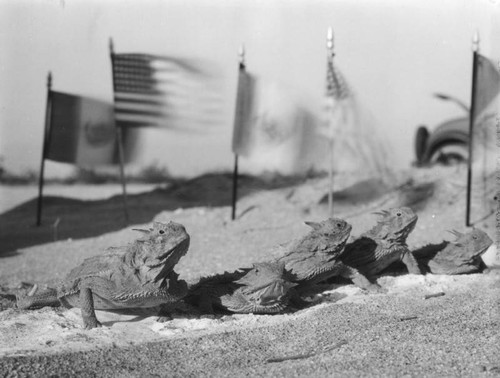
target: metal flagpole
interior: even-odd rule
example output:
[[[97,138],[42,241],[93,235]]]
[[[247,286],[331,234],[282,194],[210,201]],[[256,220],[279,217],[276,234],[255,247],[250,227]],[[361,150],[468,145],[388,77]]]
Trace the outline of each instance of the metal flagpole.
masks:
[[[50,134],[51,124],[52,102],[51,87],[52,89],[52,75],[49,70],[47,77],[47,93],[46,108],[43,141],[41,162],[39,178],[39,190],[38,195],[37,210],[36,225],[41,226],[42,203],[43,193],[44,176],[45,164],[45,158],[47,154]]]
[[[468,160],[467,183],[466,211],[466,226],[469,227],[471,226],[470,218],[471,196],[472,170],[472,153],[473,129],[475,113],[475,105],[477,73],[478,54],[479,46],[479,35],[477,31],[476,31],[473,37],[473,41],[472,45],[473,55],[472,81],[471,98],[471,104],[469,116],[469,153]]]
[[[126,184],[124,168],[124,158],[123,137],[121,127],[117,123],[115,117],[115,122],[116,140],[118,148],[119,161],[120,169],[120,176],[122,188],[122,193],[123,205],[125,220],[126,224],[129,224],[129,217],[127,199]],[[114,62],[114,48],[112,39],[110,37],[109,44],[110,54],[112,66],[113,93],[116,93],[115,77]]]
[[[235,220],[236,210],[237,193],[238,179],[238,155],[234,153],[234,165],[233,178],[232,199],[232,207],[231,220]]]
[[[238,155],[236,152],[234,155],[233,186],[232,191],[232,208],[231,219],[235,221],[236,211],[237,194],[238,180]],[[246,70],[245,61],[245,50],[243,44],[239,50],[239,69],[238,82],[240,79],[240,74]],[[239,122],[240,120],[237,113],[235,116],[235,122]],[[239,94],[237,92],[237,97]]]
[[[333,163],[334,165],[333,159],[334,155],[333,151],[334,147],[334,137],[333,133],[330,133],[329,144],[329,167],[328,174],[329,180],[328,203],[328,212],[330,217],[333,217]],[[333,59],[334,55],[333,46],[333,29],[329,26],[327,33],[327,60]],[[331,132],[333,126],[332,122],[332,118],[333,109],[330,109],[329,120],[329,128]]]

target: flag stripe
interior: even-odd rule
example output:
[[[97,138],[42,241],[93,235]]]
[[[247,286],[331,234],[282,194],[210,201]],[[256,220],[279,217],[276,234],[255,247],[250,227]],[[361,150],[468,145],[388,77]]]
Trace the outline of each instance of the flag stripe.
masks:
[[[159,110],[155,110],[141,109],[137,107],[131,108],[133,107],[122,107],[118,106],[120,107],[115,107],[115,111],[116,109],[119,111],[120,115],[135,115],[133,114],[140,116],[142,115],[147,116],[153,116],[160,117],[165,116],[164,112]]]
[[[121,113],[115,116],[118,123],[119,122],[125,121],[126,122],[132,122],[139,123],[143,122],[145,124],[156,124],[154,125],[160,124],[164,121],[163,117],[150,116],[141,114],[127,114]]]

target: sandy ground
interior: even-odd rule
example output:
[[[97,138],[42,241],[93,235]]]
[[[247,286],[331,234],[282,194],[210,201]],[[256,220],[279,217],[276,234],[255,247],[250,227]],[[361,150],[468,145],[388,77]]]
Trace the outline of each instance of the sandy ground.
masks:
[[[10,376],[22,375],[135,376],[405,376],[500,376],[500,272],[495,268],[499,263],[495,248],[491,248],[486,259],[492,268],[488,273],[459,276],[429,275],[386,275],[377,280],[388,292],[383,294],[366,294],[352,285],[326,285],[317,305],[298,312],[272,316],[240,315],[197,318],[179,313],[169,322],[157,323],[154,311],[121,313],[98,311],[97,316],[106,327],[89,331],[82,330],[79,309],[46,309],[23,312],[9,306],[7,298],[0,313],[0,370]],[[106,247],[126,244],[138,235],[130,229],[147,226],[154,220],[173,220],[184,224],[192,238],[190,250],[175,269],[190,282],[203,275],[235,269],[266,258],[273,247],[308,231],[303,220],[320,220],[327,217],[327,206],[319,203],[327,191],[328,183],[324,178],[263,182],[243,179],[236,221],[230,221],[230,176],[215,175],[195,179],[179,186],[136,194],[129,198],[131,224],[125,227],[119,197],[87,201],[71,200],[53,194],[45,205],[44,226],[37,228],[29,225],[36,203],[30,200],[0,214],[0,285],[5,292],[14,292],[26,282],[52,286],[85,258],[102,252]],[[366,184],[370,192],[380,192],[368,201],[366,193],[351,196],[337,195],[334,211],[353,225],[353,235],[358,235],[373,225],[376,219],[370,212],[394,206],[409,205],[418,213],[419,222],[407,241],[412,249],[452,237],[446,230],[464,231],[465,173],[461,168],[438,168],[399,173],[394,188],[384,189]],[[496,219],[494,214],[476,225],[496,239]],[[356,176],[337,177],[338,190],[358,182]],[[53,225],[58,216],[62,220],[56,234]],[[442,296],[425,299],[425,295],[444,292]]]

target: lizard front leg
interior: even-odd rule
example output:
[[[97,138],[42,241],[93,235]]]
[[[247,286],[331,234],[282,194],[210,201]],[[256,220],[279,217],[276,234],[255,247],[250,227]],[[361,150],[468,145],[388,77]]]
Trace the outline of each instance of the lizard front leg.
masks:
[[[421,269],[420,269],[417,261],[411,252],[409,250],[404,253],[403,254],[401,260],[406,266],[410,274],[422,274]]]
[[[91,289],[87,287],[80,287],[80,304],[82,317],[85,329],[90,329],[100,327],[103,325],[97,320],[95,313],[93,298]]]
[[[368,278],[361,273],[356,269],[346,265],[345,264],[340,273],[341,276],[352,280],[354,284],[364,290],[367,290],[371,292],[378,293],[385,292],[385,290],[377,284],[369,281]]]

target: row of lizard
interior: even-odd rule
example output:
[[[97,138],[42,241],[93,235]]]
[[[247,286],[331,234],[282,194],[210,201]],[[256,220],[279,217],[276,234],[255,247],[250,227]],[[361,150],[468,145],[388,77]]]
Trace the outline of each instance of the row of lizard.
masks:
[[[458,274],[479,272],[485,267],[480,257],[493,242],[487,234],[477,228],[464,235],[455,231],[456,241],[427,246],[411,253],[406,243],[407,238],[416,225],[418,217],[410,208],[402,207],[379,212],[380,218],[374,227],[348,244],[352,226],[343,219],[332,218],[319,222],[305,222],[312,229],[305,235],[273,250],[277,256],[267,261],[255,263],[253,267],[202,278],[196,284],[188,285],[173,269],[183,255],[187,253],[191,239],[183,225],[173,222],[166,223],[154,222],[150,230],[138,230],[145,235],[126,246],[107,249],[106,253],[89,258],[70,272],[57,288],[17,298],[18,309],[29,309],[51,306],[80,307],[84,326],[88,329],[100,327],[101,323],[96,318],[95,309],[110,310],[133,308],[145,308],[169,305],[181,302],[202,312],[213,312],[214,307],[230,312],[249,313],[280,313],[292,307],[299,308],[308,304],[301,297],[301,293],[308,291],[318,283],[334,277],[348,278],[360,288],[374,292],[383,291],[374,278],[394,262],[402,261],[410,274],[419,274],[429,272],[439,274]]]

